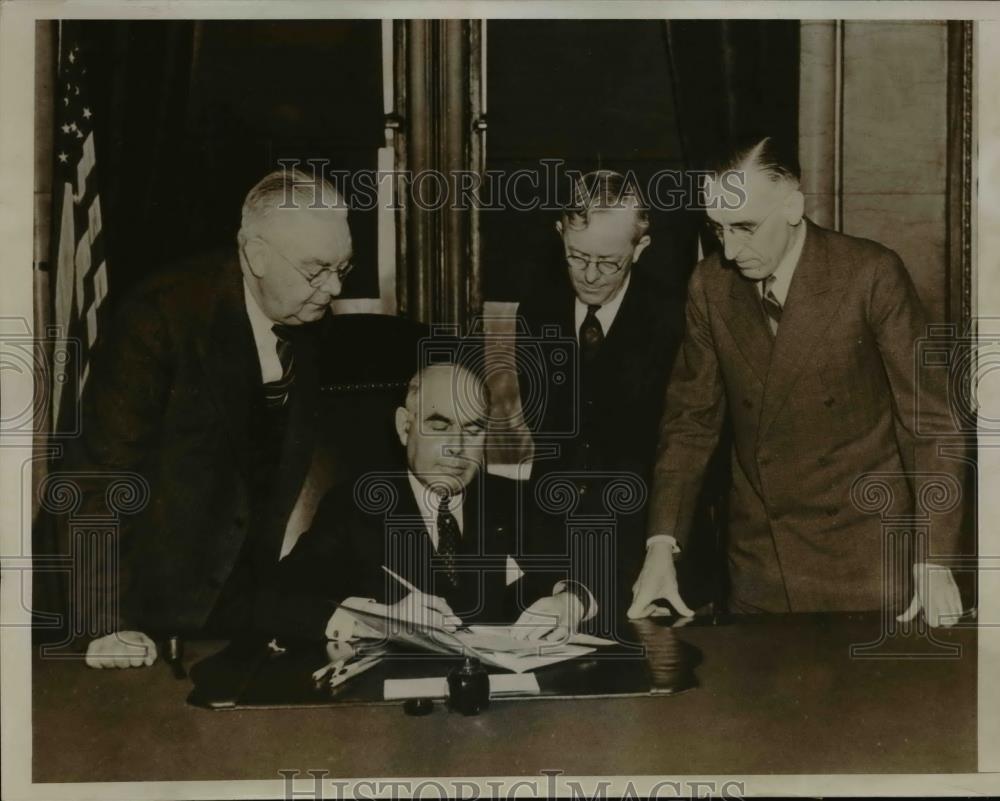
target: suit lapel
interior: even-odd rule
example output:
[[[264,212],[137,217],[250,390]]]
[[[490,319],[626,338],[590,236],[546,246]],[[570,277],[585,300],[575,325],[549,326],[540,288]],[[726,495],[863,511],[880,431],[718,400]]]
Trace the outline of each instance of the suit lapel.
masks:
[[[275,484],[273,507],[275,523],[269,532],[273,539],[268,545],[275,558],[280,551],[281,537],[301,489],[313,455],[315,436],[318,426],[318,419],[316,351],[311,331],[299,325],[289,332],[295,355],[295,379],[290,391],[287,421],[283,438]]]
[[[822,231],[807,220],[806,240],[791,283],[774,343],[762,404],[760,436],[765,434],[780,410],[803,368],[810,362],[809,356],[819,344],[841,302],[842,293],[835,289],[841,282],[831,275]]]
[[[244,298],[242,278],[238,265],[231,261],[221,272],[214,305],[208,327],[207,335],[199,344],[210,393],[218,408],[220,418],[230,433],[238,465],[248,466],[249,432],[252,403],[259,398],[262,378]]]
[[[763,313],[756,284],[741,277],[735,268],[731,268],[729,276],[730,290],[728,297],[724,299],[721,313],[725,323],[742,354],[763,386],[767,380],[773,339]]]
[[[483,495],[486,477],[485,468],[481,468],[466,488],[463,506],[463,521],[461,543],[461,553],[465,555],[474,555],[483,553],[484,544],[482,542],[481,534],[485,521],[483,520],[484,506],[481,502]]]

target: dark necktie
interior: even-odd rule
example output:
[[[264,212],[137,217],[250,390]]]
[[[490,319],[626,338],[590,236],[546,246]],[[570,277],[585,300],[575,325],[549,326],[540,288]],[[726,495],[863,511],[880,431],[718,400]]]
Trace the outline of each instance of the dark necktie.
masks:
[[[286,329],[282,326],[276,325],[271,328],[277,337],[276,350],[282,369],[282,377],[276,381],[264,383],[265,398],[268,408],[280,408],[287,403],[290,389],[294,381],[294,359],[292,345]]]
[[[441,494],[439,498],[438,512],[436,521],[438,538],[437,549],[437,554],[443,560],[446,577],[452,586],[457,586],[457,574],[455,568],[455,559],[459,549],[460,531],[457,521],[449,509],[450,498],[448,494]]]
[[[780,323],[782,314],[782,306],[773,292],[773,284],[775,279],[773,275],[764,280],[764,292],[762,298],[762,303],[764,311],[769,321],[769,326],[774,334],[777,328]]]
[[[601,308],[599,304],[590,304],[587,308],[587,313],[580,327],[579,336],[581,348],[585,360],[592,360],[598,353],[605,337],[602,325],[596,316],[597,310]]]

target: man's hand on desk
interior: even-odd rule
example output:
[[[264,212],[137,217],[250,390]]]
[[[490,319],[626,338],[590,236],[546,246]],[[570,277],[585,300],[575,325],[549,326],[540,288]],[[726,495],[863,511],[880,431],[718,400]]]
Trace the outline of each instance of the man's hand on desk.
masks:
[[[454,631],[463,624],[443,598],[418,592],[411,592],[398,603],[389,607],[390,615],[402,621],[407,621],[448,631]]]
[[[554,595],[541,598],[524,611],[516,622],[512,634],[517,639],[539,639],[549,641],[564,641],[576,632],[586,610],[580,598],[572,592],[564,591]]]
[[[949,627],[954,625],[963,614],[960,592],[950,569],[928,563],[918,563],[913,566],[914,582],[914,596],[907,610],[896,617],[899,622],[910,622],[922,609],[927,622],[933,627]]]
[[[653,601],[659,599],[666,599],[680,616],[693,616],[694,612],[686,605],[680,595],[674,563],[674,549],[668,541],[653,542],[649,545],[643,567],[638,578],[633,586],[633,601],[627,613],[629,618],[643,618],[655,614],[655,610],[660,609]]]
[[[85,662],[89,668],[123,668],[153,665],[158,655],[155,643],[144,633],[136,631],[121,631],[91,641],[88,647]]]

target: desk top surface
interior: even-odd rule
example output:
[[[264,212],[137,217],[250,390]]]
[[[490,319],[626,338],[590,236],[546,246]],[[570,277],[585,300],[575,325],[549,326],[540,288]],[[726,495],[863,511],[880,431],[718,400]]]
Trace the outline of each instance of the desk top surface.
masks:
[[[643,640],[674,636],[700,650],[696,689],[668,696],[516,701],[497,701],[480,717],[462,717],[439,706],[426,717],[405,717],[400,705],[210,711],[186,704],[192,683],[176,679],[162,659],[148,669],[89,670],[78,660],[35,658],[33,670],[33,773],[35,782],[279,779],[278,770],[327,770],[332,777],[538,775],[541,770],[560,770],[569,775],[682,774],[910,773],[968,772],[976,770],[976,638],[973,629],[934,630],[935,643],[919,637],[891,638],[852,657],[851,646],[880,642],[881,625],[877,615],[763,617],[670,630],[647,620],[636,631]],[[193,642],[187,644],[187,664],[219,650],[220,642]]]

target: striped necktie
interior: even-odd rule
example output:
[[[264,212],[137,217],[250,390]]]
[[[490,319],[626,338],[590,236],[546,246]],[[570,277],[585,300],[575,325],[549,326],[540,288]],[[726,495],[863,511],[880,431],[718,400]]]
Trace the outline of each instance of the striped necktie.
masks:
[[[287,330],[282,326],[276,325],[271,328],[277,337],[276,348],[277,353],[282,369],[282,375],[280,379],[264,384],[265,400],[268,408],[280,408],[287,403],[290,389],[294,381],[294,358],[292,344],[288,336]]]
[[[782,312],[782,306],[773,292],[773,284],[776,278],[772,275],[764,279],[762,300],[762,304],[764,312],[767,317],[772,333],[776,334],[778,326],[781,320]]]

